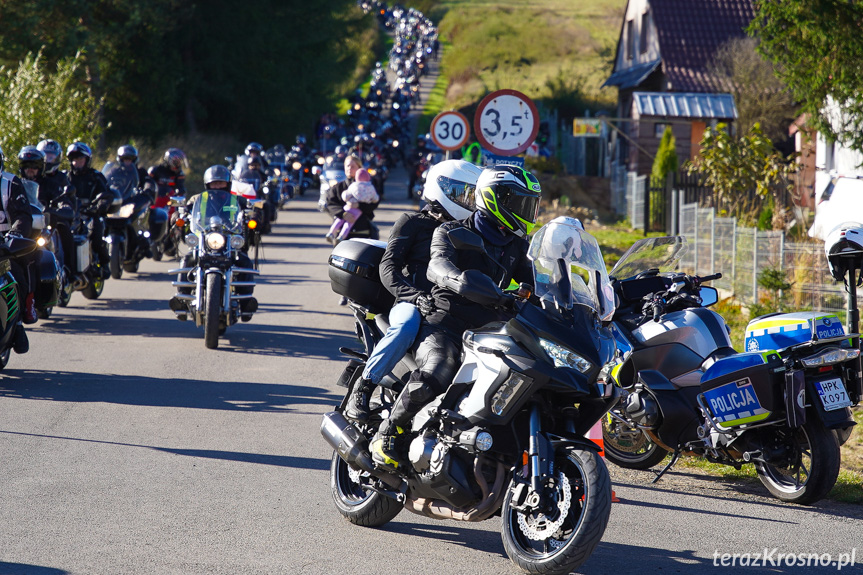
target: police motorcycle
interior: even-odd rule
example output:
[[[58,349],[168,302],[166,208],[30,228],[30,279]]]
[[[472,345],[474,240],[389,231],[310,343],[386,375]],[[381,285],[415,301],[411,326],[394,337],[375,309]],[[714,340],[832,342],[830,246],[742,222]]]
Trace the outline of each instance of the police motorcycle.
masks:
[[[167,222],[167,212],[161,208],[150,209],[152,199],[147,193],[138,193],[139,180],[136,165],[117,162],[108,162],[102,170],[109,187],[119,199],[119,208],[110,210],[106,217],[105,240],[109,247],[109,268],[112,279],[120,279],[124,271],[131,273],[137,273],[141,260],[151,254],[150,247],[151,241],[160,237]],[[151,228],[157,231],[151,234]]]
[[[594,443],[584,435],[618,400],[620,391],[598,379],[602,366],[614,357],[614,341],[607,323],[614,311],[613,295],[598,244],[573,218],[558,218],[538,231],[530,245],[536,291],[530,296],[521,285],[518,296],[500,291],[490,278],[481,274],[471,279],[471,291],[483,289],[489,302],[514,306],[515,318],[464,333],[462,364],[449,388],[416,415],[408,433],[410,464],[391,472],[376,466],[369,453],[369,440],[389,411],[415,365],[409,356],[371,393],[369,421],[352,423],[342,415],[348,399],[322,419],[321,433],[334,450],[330,474],[332,495],[337,510],[351,523],[371,527],[382,526],[404,509],[433,518],[475,522],[501,515],[503,544],[509,557],[525,572],[545,574],[569,573],[587,560],[604,533],[611,509],[610,477]],[[364,350],[340,349],[351,358],[338,383],[349,388],[361,376],[366,359],[387,329],[387,310],[393,299],[378,280],[377,268],[385,248],[383,242],[348,240],[337,245],[329,259],[332,290],[347,297]],[[465,229],[449,232],[456,248],[483,250],[481,238]]]
[[[167,271],[171,274],[178,274],[178,280],[171,282],[173,286],[187,289],[173,296],[184,305],[182,309],[174,309],[178,319],[185,320],[190,314],[197,327],[204,327],[205,346],[210,349],[218,348],[218,339],[231,324],[252,319],[252,312],[241,311],[241,300],[253,297],[251,292],[255,285],[254,276],[260,274],[257,269],[242,268],[237,265],[237,256],[246,245],[246,220],[251,216],[241,211],[236,194],[231,193],[215,194],[211,192],[196,196],[187,218],[190,231],[185,237],[185,241],[194,253],[196,265]],[[255,204],[264,204],[260,199]]]
[[[625,468],[646,469],[660,463],[670,451],[672,460],[656,475],[657,482],[684,452],[739,469],[743,464],[754,463],[760,481],[776,499],[808,505],[824,497],[834,485],[839,471],[840,441],[854,424],[849,407],[859,402],[861,395],[857,334],[847,334],[836,315],[816,312],[774,313],[751,320],[746,329],[746,353],[733,350],[723,318],[707,308],[718,300],[717,289],[702,285],[722,274],[700,277],[674,271],[687,246],[683,236],[641,239],[621,259],[610,273],[618,304],[612,325],[618,349],[617,363],[606,374],[624,391],[624,398],[602,421],[607,460]]]
[[[36,242],[37,256],[34,260],[33,266],[35,271],[34,302],[38,317],[42,319],[48,318],[59,299],[63,280],[62,259],[62,250],[58,234],[48,226],[45,212],[46,208],[38,199],[38,184],[32,180],[21,179],[30,205],[32,218],[32,229],[30,238]]]

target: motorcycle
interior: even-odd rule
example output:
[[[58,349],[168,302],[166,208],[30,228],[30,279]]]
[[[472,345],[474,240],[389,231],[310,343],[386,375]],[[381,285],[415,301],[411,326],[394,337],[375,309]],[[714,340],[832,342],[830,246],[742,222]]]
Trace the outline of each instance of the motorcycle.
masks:
[[[191,248],[197,265],[167,271],[171,274],[178,274],[178,279],[171,284],[176,287],[188,289],[189,293],[176,293],[175,298],[184,304],[183,309],[174,309],[179,319],[186,319],[186,314],[190,314],[198,327],[204,327],[205,346],[210,349],[218,348],[218,339],[230,325],[251,319],[252,313],[240,311],[240,300],[252,298],[251,291],[255,286],[254,276],[260,274],[257,269],[238,267],[238,255],[247,242],[245,221],[250,215],[241,213],[235,194],[214,194],[210,192],[196,196],[188,217],[190,232],[184,239]],[[262,208],[264,201],[258,200],[255,207]]]
[[[134,165],[127,165],[120,163],[108,162],[103,170],[110,189],[121,198],[121,204],[118,210],[109,213],[106,218],[105,239],[109,246],[109,267],[112,279],[121,279],[123,272],[136,273],[141,260],[152,254],[150,247],[151,241],[160,238],[167,222],[167,212],[160,208],[151,208],[151,198],[145,193],[137,193],[138,183],[138,172]]]
[[[35,281],[34,290],[34,303],[38,318],[47,320],[58,301],[62,283],[62,253],[58,237],[55,231],[49,228],[45,212],[46,208],[38,199],[38,185],[31,180],[21,179],[30,204],[32,219],[32,229],[30,239],[36,242],[37,255],[33,260],[34,277]],[[60,253],[60,259],[55,255]]]
[[[464,333],[462,364],[449,388],[416,415],[406,433],[410,444],[408,462],[391,472],[374,464],[367,445],[407,380],[395,373],[414,369],[413,358],[406,356],[398,369],[386,377],[371,395],[369,420],[351,423],[343,414],[349,393],[336,410],[324,415],[320,432],[334,449],[330,473],[331,492],[337,510],[351,523],[372,527],[386,524],[403,509],[437,519],[481,521],[499,513],[502,518],[502,535],[506,553],[524,572],[546,574],[569,573],[584,562],[601,539],[608,521],[611,505],[610,477],[594,443],[584,435],[618,400],[618,389],[597,379],[603,365],[614,356],[614,340],[606,323],[615,309],[604,263],[595,239],[582,231],[572,218],[558,218],[541,229],[530,244],[537,293],[531,295],[521,286],[518,297],[502,293],[490,278],[479,273],[471,278],[473,289],[483,288],[488,300],[514,306],[515,318]],[[377,267],[386,245],[380,242],[348,241],[338,244],[329,259],[332,289],[348,298],[365,350],[340,349],[351,357],[338,382],[350,389],[362,375],[366,359],[386,331],[387,292],[378,280]],[[450,238],[458,249],[483,251],[482,240],[467,229],[450,231]]]
[[[707,308],[718,300],[717,289],[702,285],[722,275],[699,277],[674,271],[678,261],[688,248],[683,236],[641,239],[622,257],[610,274],[619,303],[612,325],[619,352],[616,364],[606,375],[624,391],[624,399],[603,421],[604,444],[608,460],[622,467],[638,469],[652,468],[672,452],[671,461],[657,474],[656,481],[675,464],[683,452],[737,468],[753,462],[760,481],[774,497],[787,502],[809,505],[824,497],[834,485],[839,471],[840,440],[854,424],[849,408],[860,400],[859,348],[850,344],[856,334],[846,334],[836,315],[813,312],[778,313],[753,319],[746,328],[746,353],[733,350],[723,318]]]
[[[328,156],[322,168],[321,181],[318,205],[319,211],[323,212],[326,208],[327,194],[330,188],[347,179],[347,176],[344,170],[343,162],[333,156]]]
[[[0,244],[0,370],[4,369],[8,364],[13,346],[19,331],[25,329],[21,323],[21,299],[18,285],[11,272],[10,260],[27,255],[36,249],[36,242],[27,238],[7,237],[4,242]]]

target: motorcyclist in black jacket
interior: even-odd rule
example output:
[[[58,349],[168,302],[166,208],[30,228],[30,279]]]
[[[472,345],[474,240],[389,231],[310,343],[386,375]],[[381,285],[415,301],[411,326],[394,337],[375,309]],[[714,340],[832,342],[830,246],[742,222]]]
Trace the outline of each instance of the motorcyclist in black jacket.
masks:
[[[333,218],[340,218],[350,221],[354,218],[350,213],[346,213],[344,209],[345,203],[341,195],[350,186],[358,169],[362,168],[362,162],[356,155],[350,155],[345,160],[345,169],[346,179],[331,187],[327,192],[325,208]],[[371,239],[378,239],[378,232],[376,226],[372,225],[371,221],[374,217],[374,211],[378,203],[361,203],[359,208],[363,213],[354,224],[350,233],[359,235],[368,234]]]
[[[50,216],[51,226],[57,230],[60,239],[63,262],[68,276],[73,275],[76,269],[76,255],[71,226],[72,221],[76,213],[76,194],[67,175],[58,168],[63,156],[62,148],[59,143],[53,140],[47,139],[39,142],[35,148],[44,154],[44,168],[41,176],[37,176],[35,180],[39,186],[38,199],[46,208],[52,210]]]
[[[463,331],[511,317],[511,311],[505,309],[509,300],[499,291],[509,286],[512,279],[518,282],[532,282],[532,268],[527,257],[528,243],[526,238],[536,222],[541,193],[540,184],[534,175],[516,166],[498,165],[483,171],[478,180],[475,196],[477,211],[467,219],[443,224],[435,231],[431,244],[428,277],[435,284],[432,290],[433,306],[427,312],[413,347],[417,368],[395,402],[390,416],[382,422],[370,445],[373,459],[379,466],[396,468],[403,459],[403,447],[398,440],[402,430],[422,407],[449,385],[458,369]],[[461,229],[472,232],[482,239],[484,251],[458,250],[447,233]]]
[[[430,312],[433,305],[431,294],[433,285],[427,277],[431,240],[435,229],[444,222],[467,218],[475,208],[473,196],[480,168],[460,160],[448,160],[433,166],[423,190],[423,198],[426,204],[422,211],[404,213],[392,227],[386,249],[379,268],[382,283],[396,298],[397,302],[388,314],[389,329],[368,358],[362,377],[355,384],[345,408],[345,416],[362,422],[367,419],[369,395],[374,388],[395,366],[412,344],[419,330],[421,318],[420,308]]]
[[[113,193],[109,190],[106,179],[103,174],[90,166],[92,152],[89,146],[82,142],[75,142],[67,148],[66,155],[69,160],[71,169],[68,174],[71,185],[75,187],[77,199],[81,210],[94,217],[90,238],[99,258],[103,279],[110,277],[108,248],[104,240],[104,224],[101,218],[106,215],[114,199]]]
[[[138,189],[150,196],[151,201],[155,201],[157,190],[157,186],[155,181],[145,169],[138,165],[139,156],[138,151],[134,146],[126,144],[119,147],[117,151],[116,158],[117,162],[121,164],[130,164],[134,165],[138,173]]]

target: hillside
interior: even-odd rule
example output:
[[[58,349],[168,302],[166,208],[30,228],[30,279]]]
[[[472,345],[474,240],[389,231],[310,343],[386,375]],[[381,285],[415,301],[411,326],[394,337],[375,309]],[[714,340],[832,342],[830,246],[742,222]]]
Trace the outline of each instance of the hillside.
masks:
[[[617,95],[614,89],[599,89],[610,71],[626,0],[449,0],[441,2],[422,2],[422,7],[439,26],[446,47],[442,63],[442,79],[445,96],[440,103],[442,107],[462,108],[476,102],[490,91],[503,88],[517,89],[532,97],[562,109],[562,116],[582,113],[584,109],[609,108]]]

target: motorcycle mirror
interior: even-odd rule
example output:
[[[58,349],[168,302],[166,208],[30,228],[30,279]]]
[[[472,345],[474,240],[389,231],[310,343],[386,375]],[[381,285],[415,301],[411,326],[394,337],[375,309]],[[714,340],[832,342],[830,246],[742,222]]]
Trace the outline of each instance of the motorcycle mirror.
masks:
[[[482,238],[467,228],[458,228],[447,232],[448,237],[455,248],[461,250],[475,251],[484,252],[485,250]]]
[[[714,304],[718,301],[718,290],[715,288],[706,286],[700,287],[699,294],[701,299],[701,303],[702,307],[707,307]]]
[[[263,208],[266,204],[266,200],[256,200],[252,202],[251,203],[253,208],[259,208],[259,209]]]
[[[169,198],[168,202],[169,206],[175,207],[179,207],[183,205],[184,205],[184,201],[180,198],[172,197],[173,198]]]

